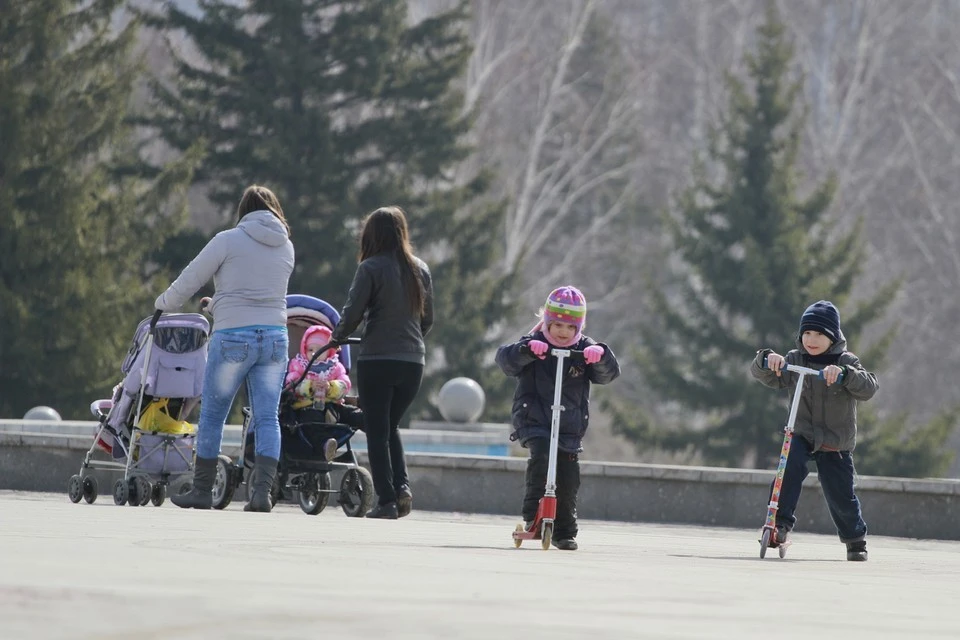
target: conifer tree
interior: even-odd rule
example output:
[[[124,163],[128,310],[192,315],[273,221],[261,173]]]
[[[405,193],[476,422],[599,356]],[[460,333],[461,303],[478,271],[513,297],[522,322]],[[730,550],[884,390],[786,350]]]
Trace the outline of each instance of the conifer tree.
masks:
[[[318,296],[339,307],[344,301],[356,264],[358,223],[364,215],[382,205],[398,204],[407,211],[415,248],[434,271],[437,321],[429,350],[444,356],[428,364],[428,391],[449,377],[471,371],[479,377],[486,348],[485,330],[476,324],[498,314],[499,290],[488,266],[495,260],[495,233],[503,208],[479,202],[487,183],[483,174],[465,181],[455,179],[454,169],[470,152],[461,139],[471,125],[455,82],[462,74],[471,51],[465,29],[466,5],[409,25],[405,0],[250,0],[242,3],[208,0],[200,2],[197,16],[168,5],[165,12],[151,16],[152,25],[172,35],[185,34],[187,46],[178,50],[172,81],[160,80],[154,85],[161,115],[152,121],[168,144],[184,150],[196,139],[207,140],[209,154],[196,178],[223,212],[231,212],[243,187],[257,181],[275,190],[290,222],[298,259],[289,290]],[[421,394],[420,411],[429,393]]]
[[[804,116],[800,104],[801,81],[791,79],[791,49],[773,2],[769,2],[765,22],[757,29],[757,51],[745,58],[750,84],[729,77],[730,106],[711,138],[707,161],[696,163],[693,184],[678,197],[677,214],[667,219],[681,277],[676,285],[653,294],[661,322],[646,327],[640,358],[646,381],[658,396],[676,406],[676,425],[654,424],[648,416],[619,412],[627,433],[641,442],[675,450],[692,447],[701,452],[707,462],[726,465],[765,465],[778,454],[786,417],[785,404],[776,402],[772,391],[751,380],[747,367],[758,348],[769,347],[782,354],[795,347],[801,313],[809,303],[825,298],[834,301],[841,310],[843,332],[869,369],[877,370],[889,336],[870,351],[855,341],[865,323],[881,316],[899,284],[895,281],[855,307],[850,300],[850,291],[865,258],[859,225],[842,231],[827,215],[836,184],[830,177],[801,198],[797,162]]]
[[[172,197],[185,188],[195,154],[192,150],[178,163],[146,173],[128,116],[140,71],[135,52],[136,21],[117,28],[112,23],[123,3],[119,0],[0,2],[0,364],[0,417],[18,417],[33,405],[51,405],[67,418],[83,418],[91,401],[107,393],[119,379],[122,360],[140,316],[150,315],[155,292],[147,259],[179,221],[171,209]]]

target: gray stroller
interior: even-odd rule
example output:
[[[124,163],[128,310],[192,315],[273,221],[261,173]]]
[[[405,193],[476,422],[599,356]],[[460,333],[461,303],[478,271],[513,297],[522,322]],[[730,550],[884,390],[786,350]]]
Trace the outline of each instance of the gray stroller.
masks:
[[[114,483],[113,500],[118,505],[144,506],[151,501],[156,507],[164,503],[169,482],[180,476],[193,474],[195,439],[195,428],[185,420],[199,402],[207,357],[209,323],[203,315],[192,313],[163,314],[158,310],[152,318],[146,318],[139,323],[129,351],[121,367],[124,378],[114,389],[113,398],[94,401],[90,407],[99,424],[94,440],[84,459],[79,474],[71,476],[68,485],[68,497],[76,504],[82,499],[91,504],[96,500],[99,490],[97,479],[89,470],[120,470],[124,475]],[[93,459],[98,450],[109,455],[109,460]]]

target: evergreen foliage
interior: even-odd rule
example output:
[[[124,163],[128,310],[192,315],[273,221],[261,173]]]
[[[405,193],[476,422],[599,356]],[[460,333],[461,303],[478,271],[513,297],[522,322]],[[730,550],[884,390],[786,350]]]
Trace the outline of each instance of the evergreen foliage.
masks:
[[[208,0],[199,3],[200,15],[191,15],[168,4],[164,13],[148,16],[152,25],[174,37],[186,36],[186,47],[179,47],[172,80],[159,79],[154,85],[159,114],[151,123],[170,146],[183,151],[197,139],[207,140],[208,157],[196,177],[214,203],[230,215],[244,186],[260,182],[276,191],[290,223],[298,260],[289,290],[317,296],[340,308],[356,267],[358,225],[363,216],[379,206],[397,204],[407,211],[416,252],[429,263],[434,275],[437,321],[429,350],[444,356],[428,364],[429,378],[417,411],[425,411],[429,391],[453,375],[480,375],[488,339],[483,324],[499,314],[499,288],[488,267],[495,260],[501,205],[482,202],[487,176],[458,179],[454,170],[470,151],[462,140],[471,123],[456,85],[471,53],[466,30],[466,5],[409,25],[405,0],[252,0],[242,3]],[[224,215],[224,225],[234,224],[232,216]]]
[[[696,449],[710,465],[775,465],[786,417],[787,393],[776,403],[773,391],[752,380],[747,369],[757,349],[767,347],[782,354],[796,347],[800,315],[807,305],[824,297],[837,303],[850,350],[859,354],[867,369],[878,371],[893,330],[869,350],[861,350],[856,339],[864,325],[882,316],[900,284],[892,282],[855,307],[849,295],[864,258],[860,226],[839,230],[826,215],[836,186],[829,178],[804,199],[798,195],[797,162],[804,116],[799,106],[801,81],[789,79],[792,50],[772,1],[767,7],[766,21],[757,30],[757,52],[746,57],[750,88],[737,78],[729,77],[730,105],[710,140],[708,161],[695,164],[693,185],[678,197],[678,214],[667,219],[678,270],[683,274],[675,288],[653,292],[660,322],[646,327],[639,357],[645,379],[660,399],[674,407],[674,424],[657,424],[648,414],[617,411],[622,430],[641,445],[673,450]],[[899,420],[877,425],[867,410],[860,421],[862,442],[868,443],[863,470],[886,474],[904,446],[912,452],[910,464],[896,467],[906,474],[942,467],[942,455],[928,444],[944,441],[954,418],[947,414],[918,432],[911,444]],[[715,166],[719,179],[709,174]]]
[[[50,0],[42,2],[0,2],[0,261],[0,417],[19,417],[33,405],[52,405],[66,418],[81,419],[92,400],[107,394],[120,377],[119,368],[139,318],[152,312],[153,285],[147,259],[180,221],[169,205],[184,188],[197,153],[191,149],[179,163],[144,173],[135,132],[128,119],[140,69],[135,52],[136,21],[117,28],[113,23],[123,2],[119,0]]]

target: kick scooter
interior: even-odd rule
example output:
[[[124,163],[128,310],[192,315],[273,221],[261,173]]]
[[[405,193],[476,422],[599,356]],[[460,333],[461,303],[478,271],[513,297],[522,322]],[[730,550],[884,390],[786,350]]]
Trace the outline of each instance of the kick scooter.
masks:
[[[556,479],[557,457],[561,412],[566,409],[561,405],[561,396],[564,367],[564,360],[568,358],[583,360],[583,351],[551,348],[550,354],[557,358],[554,397],[551,409],[551,429],[547,476],[544,496],[540,500],[537,513],[533,522],[528,530],[523,524],[518,524],[513,534],[514,546],[519,548],[524,540],[540,539],[542,548],[548,550],[552,541],[557,504],[556,491]]]
[[[777,543],[776,538],[776,516],[778,509],[781,487],[788,457],[791,446],[795,423],[803,387],[804,377],[808,375],[824,380],[823,371],[791,364],[785,363],[780,371],[798,373],[798,379],[791,406],[788,422],[784,429],[785,434],[775,478],[767,511],[766,521],[761,530],[760,547],[760,558],[764,559],[768,547],[777,547],[780,559],[785,557],[787,548],[790,544],[789,540]],[[843,378],[842,373],[835,384],[839,384]]]

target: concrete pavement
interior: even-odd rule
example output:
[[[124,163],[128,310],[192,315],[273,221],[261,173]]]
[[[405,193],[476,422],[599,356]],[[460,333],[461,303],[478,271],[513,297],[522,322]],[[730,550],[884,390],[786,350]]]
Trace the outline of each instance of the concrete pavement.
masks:
[[[271,514],[245,514],[239,502],[222,512],[185,511],[168,503],[161,507],[116,507],[106,494],[95,505],[71,504],[63,494],[0,492],[0,638],[200,639],[221,638],[424,638],[505,639],[534,637],[587,640],[606,638],[873,638],[960,638],[960,625],[951,616],[960,588],[960,543],[872,537],[869,563],[848,563],[836,537],[798,533],[784,561],[773,551],[760,561],[755,531],[592,521],[581,522],[580,552],[542,551],[537,541],[514,550],[510,537],[516,518],[417,511],[399,522],[350,519],[332,505],[317,517],[306,516],[295,506],[282,504]]]

